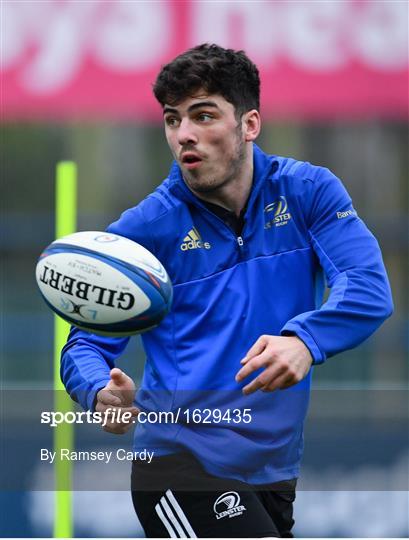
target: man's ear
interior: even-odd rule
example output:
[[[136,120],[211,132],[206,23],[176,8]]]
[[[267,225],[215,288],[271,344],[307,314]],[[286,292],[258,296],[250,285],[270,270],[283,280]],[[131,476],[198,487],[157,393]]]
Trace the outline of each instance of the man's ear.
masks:
[[[244,114],[242,118],[243,126],[243,131],[246,142],[251,142],[255,140],[260,133],[261,125],[261,120],[259,112],[255,109],[252,109]]]

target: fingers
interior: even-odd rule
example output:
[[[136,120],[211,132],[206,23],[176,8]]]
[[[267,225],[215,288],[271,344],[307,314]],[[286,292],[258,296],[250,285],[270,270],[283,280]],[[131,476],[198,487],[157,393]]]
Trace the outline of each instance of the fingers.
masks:
[[[256,371],[264,368],[262,372],[243,388],[243,393],[247,395],[259,390],[267,392],[287,388],[300,382],[308,373],[311,367],[312,361],[312,355],[302,340],[295,336],[274,336],[262,335],[254,344],[247,353],[246,357],[241,360],[242,367],[236,375],[235,380],[239,383]]]
[[[263,388],[263,391],[271,391],[278,389],[282,390],[290,387],[300,382],[301,378],[296,378],[291,374],[287,373],[280,377],[279,377],[274,381],[273,381],[267,385],[265,390]]]
[[[242,368],[238,372],[235,377],[236,382],[240,382],[244,379],[249,375],[262,367],[266,366],[270,359],[270,355],[265,351],[263,353],[258,355],[251,358],[245,357],[247,358],[246,362]]]
[[[137,417],[140,411],[137,407],[115,407],[105,406],[101,404],[96,404],[95,411],[100,413],[107,419],[112,418],[110,419],[115,419],[116,422],[120,422],[124,416],[125,412],[128,414],[124,418],[131,417]]]
[[[140,411],[137,407],[131,406],[133,407],[117,407],[107,406],[96,404],[95,411],[102,413],[106,413],[105,416],[109,416],[113,418],[122,418],[124,413],[130,413],[131,417],[137,417]]]
[[[104,390],[108,390],[112,394],[120,398],[122,405],[127,406],[131,406],[133,402],[134,398],[135,390],[135,385],[132,379],[128,375],[118,368],[113,368],[110,372],[110,380],[106,386]]]
[[[110,390],[103,389],[98,392],[97,397],[97,401],[96,410],[101,411],[105,410],[109,406],[119,406],[123,403],[119,396],[114,395]]]
[[[263,388],[263,385],[259,378],[256,378],[249,384],[244,387],[243,387],[242,391],[244,395],[249,395],[253,393],[258,390]]]
[[[121,384],[125,384],[127,382],[128,378],[128,377],[121,369],[117,368],[113,368],[110,372],[110,375],[111,379],[116,385],[121,386]]]
[[[261,335],[249,350],[246,355],[240,362],[242,364],[246,364],[249,360],[258,355],[262,353],[267,345],[268,341],[267,336]]]
[[[245,395],[248,395],[260,389],[262,392],[272,392],[279,389],[286,389],[298,383],[302,378],[295,373],[290,369],[289,369],[284,365],[276,365],[274,369],[267,369],[249,384],[245,386],[242,390]]]
[[[287,388],[297,383],[287,374],[289,373],[285,373],[272,380],[267,384],[261,388],[261,392],[272,392],[276,390],[281,390]]]
[[[135,385],[131,377],[130,377],[124,372],[118,368],[113,368],[110,372],[110,380],[107,385],[108,388],[122,389],[125,390],[133,389]]]
[[[125,407],[121,406],[122,402],[120,398],[110,393],[109,391],[101,390],[98,394],[97,402],[95,407],[95,411],[103,413],[108,410],[110,411],[131,412],[132,416],[136,416],[139,412],[138,408],[134,406]]]
[[[97,401],[95,409],[96,411],[101,412],[105,411],[108,408],[122,408],[122,410],[131,410],[133,401],[133,393],[131,394],[128,392],[125,396],[122,392],[119,396],[112,391],[104,388],[98,392],[97,397]]]
[[[247,395],[251,394],[260,389],[263,391],[270,391],[270,384],[271,386],[271,390],[276,389],[275,382],[282,377],[287,377],[286,368],[283,364],[278,364],[266,369],[257,377],[242,389],[243,393]]]
[[[133,406],[133,402],[135,393],[135,387],[131,378],[118,368],[113,368],[110,373],[111,378],[106,387],[100,390],[97,394],[97,401],[94,410],[102,414],[102,426],[104,430],[111,433],[120,434],[126,433],[133,425],[140,411],[137,407]]]

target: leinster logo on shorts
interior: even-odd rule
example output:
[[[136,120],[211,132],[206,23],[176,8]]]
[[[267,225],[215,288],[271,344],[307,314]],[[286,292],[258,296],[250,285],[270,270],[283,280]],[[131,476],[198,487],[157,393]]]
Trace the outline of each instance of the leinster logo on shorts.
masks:
[[[244,505],[240,505],[240,495],[236,492],[231,491],[224,493],[218,497],[214,504],[213,509],[216,515],[216,519],[221,519],[225,517],[232,518],[243,514],[246,509]]]

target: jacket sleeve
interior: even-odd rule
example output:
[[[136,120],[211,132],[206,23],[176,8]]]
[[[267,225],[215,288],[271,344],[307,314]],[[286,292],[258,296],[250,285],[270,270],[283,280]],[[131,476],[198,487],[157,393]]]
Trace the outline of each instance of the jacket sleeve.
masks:
[[[391,292],[379,246],[376,240],[356,213],[349,196],[339,179],[327,169],[310,166],[315,171],[311,176],[309,194],[304,202],[305,216],[311,244],[325,274],[330,293],[327,301],[318,309],[301,314],[288,321],[281,331],[282,335],[296,335],[305,342],[313,357],[314,364],[323,363],[326,358],[348,349],[355,347],[371,335],[393,311],[393,306]]]
[[[62,350],[61,355],[60,376],[65,387],[72,399],[76,401],[85,409],[93,409],[96,395],[99,390],[107,385],[110,379],[110,371],[115,365],[115,361],[123,352],[129,340],[129,337],[108,337],[96,335],[72,326],[66,345]],[[125,211],[119,220],[109,226],[106,231],[116,234],[125,236],[143,245],[152,252],[152,246],[147,235],[147,229],[140,206]]]
[[[67,391],[73,400],[79,403],[85,410],[93,410],[96,395],[98,391],[106,386],[110,379],[110,371],[115,365],[115,361],[124,350],[130,338],[114,338],[96,335],[72,326],[66,345],[62,348],[60,371],[61,379]]]

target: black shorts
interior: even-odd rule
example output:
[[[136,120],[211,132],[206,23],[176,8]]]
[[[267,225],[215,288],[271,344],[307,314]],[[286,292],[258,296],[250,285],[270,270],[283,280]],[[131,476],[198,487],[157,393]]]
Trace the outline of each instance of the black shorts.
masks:
[[[293,504],[295,497],[296,478],[281,483],[252,486],[239,481],[216,477],[208,474],[194,457],[187,452],[154,458],[151,463],[134,460],[132,471],[132,497],[135,510],[147,537],[166,538],[199,538],[222,537],[226,538],[277,537],[292,537],[291,531],[293,524]]]

